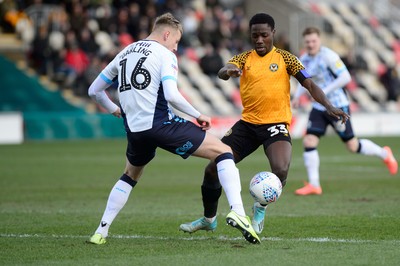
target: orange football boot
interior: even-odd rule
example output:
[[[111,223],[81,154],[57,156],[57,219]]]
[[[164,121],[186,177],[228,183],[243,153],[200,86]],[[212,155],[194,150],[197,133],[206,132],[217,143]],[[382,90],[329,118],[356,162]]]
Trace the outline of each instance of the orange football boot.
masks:
[[[320,187],[316,187],[312,185],[307,182],[304,182],[305,186],[301,188],[296,190],[295,193],[297,195],[305,196],[310,195],[321,195],[322,193],[322,188]]]
[[[383,147],[387,152],[387,155],[385,159],[384,158],[384,163],[385,163],[390,173],[390,174],[394,175],[397,174],[398,170],[398,163],[393,155],[391,148],[387,146]]]

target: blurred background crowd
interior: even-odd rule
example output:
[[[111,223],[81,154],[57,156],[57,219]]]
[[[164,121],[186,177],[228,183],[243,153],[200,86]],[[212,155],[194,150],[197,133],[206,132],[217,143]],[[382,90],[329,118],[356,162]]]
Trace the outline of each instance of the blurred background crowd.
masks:
[[[12,33],[23,43],[27,66],[41,76],[45,76],[58,85],[61,90],[72,90],[75,95],[83,98],[87,97],[87,88],[94,79],[115,54],[127,45],[148,35],[155,17],[168,11],[181,20],[184,28],[184,34],[178,50],[178,58],[190,63],[183,64],[182,73],[197,91],[201,91],[202,84],[196,86],[195,77],[190,76],[191,64],[195,63],[202,73],[208,77],[217,89],[221,89],[215,80],[216,73],[232,55],[251,48],[248,39],[248,19],[252,16],[247,9],[246,1],[238,0],[152,0],[73,0],[65,1],[43,0],[4,0],[0,2],[1,22],[0,26],[2,33]],[[398,111],[400,90],[399,73],[398,65],[400,52],[399,32],[392,32],[393,39],[388,46],[394,58],[386,60],[380,48],[374,52],[375,57],[371,57],[367,50],[356,55],[353,48],[339,51],[354,76],[354,81],[348,88],[354,101],[352,108],[359,110],[374,111],[379,110]],[[284,1],[301,7],[313,15],[318,15],[324,19],[321,25],[325,34],[339,36],[346,31],[347,27],[352,27],[352,38],[343,35],[342,44],[357,36],[362,30],[352,26],[353,21],[346,21],[346,12],[334,4],[343,1]],[[285,31],[281,31],[278,24],[275,45],[298,55],[302,52]],[[361,22],[373,31],[386,24],[370,10],[370,16]],[[237,102],[237,91],[224,92],[227,101],[236,103],[235,109],[240,108]],[[353,6],[349,6],[354,15],[361,15],[353,2]],[[203,95],[205,104],[210,103],[210,99]],[[338,17],[343,16],[343,22],[333,20]],[[276,18],[279,22],[279,14],[272,14]],[[301,30],[296,37],[301,40]],[[357,46],[361,42],[349,44]],[[368,8],[368,0],[365,4]]]
[[[171,12],[184,24],[184,34],[178,50],[180,54],[188,54],[192,59],[197,60],[206,74],[215,75],[224,62],[218,52],[222,49],[227,49],[233,53],[247,49],[247,20],[240,2],[223,6],[217,0],[197,1],[170,0],[162,1],[148,1],[144,0],[130,1],[82,1],[76,0],[60,2],[48,0],[16,1],[4,0],[1,5],[2,18],[1,25],[3,32],[15,32],[26,46],[26,56],[29,67],[35,69],[39,75],[46,75],[56,82],[63,88],[71,88],[78,96],[86,96],[87,88],[105,65],[122,49],[127,45],[137,40],[147,37],[151,29],[154,20],[160,13]],[[200,56],[194,51],[192,47],[204,47],[204,54]]]

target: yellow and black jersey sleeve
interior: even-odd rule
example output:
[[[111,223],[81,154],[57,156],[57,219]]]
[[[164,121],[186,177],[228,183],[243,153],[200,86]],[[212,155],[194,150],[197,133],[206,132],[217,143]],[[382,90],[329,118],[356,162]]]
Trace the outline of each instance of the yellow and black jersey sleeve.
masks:
[[[247,57],[249,56],[252,51],[253,50],[250,50],[234,56],[227,62],[236,65],[238,68],[243,69],[246,62]]]
[[[289,75],[293,76],[302,84],[305,79],[310,78],[310,75],[306,72],[305,68],[301,62],[296,56],[285,50],[279,49],[277,47],[276,52],[280,54],[281,54],[282,58],[283,58],[286,65],[286,68]]]
[[[297,57],[289,52],[285,50],[279,49],[277,47],[276,52],[278,53],[282,56],[286,65],[286,68],[289,75],[294,76],[301,70],[305,69],[305,68]]]

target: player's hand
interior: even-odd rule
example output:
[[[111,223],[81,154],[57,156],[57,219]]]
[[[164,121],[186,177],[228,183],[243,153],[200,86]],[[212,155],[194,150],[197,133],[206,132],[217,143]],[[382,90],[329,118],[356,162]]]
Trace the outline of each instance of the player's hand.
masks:
[[[120,118],[121,116],[121,111],[119,107],[118,107],[116,111],[111,114],[114,116]]]
[[[201,114],[196,120],[197,120],[197,122],[203,130],[209,130],[211,127],[211,118],[207,116]]]
[[[238,68],[233,68],[235,69],[228,69],[226,73],[227,73],[228,76],[233,77],[238,77],[242,75],[242,70]]]
[[[343,125],[344,124],[345,124],[350,117],[349,115],[342,110],[338,108],[332,107],[328,109],[327,108],[327,113],[332,116],[336,118],[341,120]]]

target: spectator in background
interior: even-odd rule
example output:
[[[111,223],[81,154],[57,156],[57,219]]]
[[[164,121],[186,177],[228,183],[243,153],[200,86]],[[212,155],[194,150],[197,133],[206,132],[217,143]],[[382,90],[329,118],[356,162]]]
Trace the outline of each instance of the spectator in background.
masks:
[[[86,27],[83,27],[79,33],[78,38],[79,46],[83,51],[83,52],[87,54],[89,58],[97,57],[96,56],[99,51],[99,46],[95,41],[93,33],[91,32],[89,28],[85,26]]]
[[[400,94],[400,82],[396,68],[392,67],[388,67],[384,73],[380,76],[380,80],[386,89],[388,94],[387,96],[387,100],[389,101],[393,101],[397,102],[399,98]]]
[[[129,6],[128,22],[127,25],[128,33],[132,36],[133,40],[137,40],[139,39],[139,35],[140,29],[138,26],[140,23],[141,16],[140,13],[140,5],[137,3],[131,3]]]
[[[215,16],[214,18],[213,11],[211,8],[207,8],[203,18],[200,23],[198,33],[199,38],[202,43],[210,43],[213,41],[217,42],[221,39],[221,35],[219,32],[219,27],[218,29],[219,22]]]
[[[230,30],[232,33],[232,37],[230,41],[229,49],[235,53],[237,53],[244,50],[251,49],[250,47],[245,47],[248,45],[248,41],[246,41],[248,38],[247,32],[248,28],[247,18],[246,18],[243,7],[241,6],[236,6],[233,11],[233,15],[231,19],[230,20]]]
[[[67,13],[65,8],[66,8],[64,4],[58,4],[60,5],[54,7],[51,11],[49,15],[48,26],[49,24],[49,31],[52,32],[56,31],[61,32],[65,32],[69,30],[71,26],[70,21],[69,15]]]
[[[31,46],[30,57],[29,55],[30,61],[30,66],[36,70],[40,75],[46,75],[47,73],[48,61],[50,57],[50,51],[48,33],[47,25],[43,25],[39,27]]]
[[[277,37],[275,44],[276,47],[287,51],[290,51],[290,42],[288,37],[286,33],[280,33]]]
[[[102,65],[102,61],[100,57],[94,56],[90,61],[88,66],[86,70],[83,74],[82,83],[83,81],[83,87],[88,88],[90,85],[100,73],[104,66]],[[112,97],[111,97],[114,101],[115,97],[115,90],[110,90],[108,91],[113,91],[112,93]],[[85,95],[84,95],[85,97],[87,96]]]
[[[102,31],[108,32],[109,26],[113,24],[115,20],[114,16],[114,12],[115,12],[113,7],[105,2],[102,5],[94,7],[94,16],[99,25],[99,30]]]
[[[224,65],[223,60],[221,56],[215,46],[210,43],[208,43],[204,45],[205,54],[200,58],[200,62],[199,63],[202,70],[206,75],[208,75],[213,78],[217,76],[218,72]]]
[[[10,0],[6,0],[4,1],[0,1],[0,28],[3,32],[10,33],[15,31],[17,24],[20,19],[25,19],[27,16],[25,12],[20,8],[21,7],[14,2],[16,1]]]
[[[46,61],[47,69],[53,70],[49,73],[45,67],[34,67],[41,73],[46,73],[52,80],[56,80],[62,88],[72,88],[77,78],[73,78],[76,73],[64,60],[68,52],[69,58],[71,42],[77,42],[78,47],[83,51],[90,60],[95,57],[112,57],[128,43],[144,38],[150,33],[156,15],[170,10],[176,17],[181,18],[185,33],[180,43],[184,47],[190,47],[196,53],[196,48],[208,43],[218,43],[218,47],[225,50],[234,51],[243,50],[247,39],[243,35],[247,36],[247,22],[244,18],[243,7],[235,5],[233,13],[224,6],[217,0],[209,0],[202,4],[195,4],[191,1],[179,1],[175,0],[157,1],[138,0],[134,1],[74,1],[32,0],[21,7],[19,2],[21,10],[26,7],[26,13],[30,20],[26,19],[25,23],[32,23],[30,35],[26,25],[19,25],[23,32],[19,35],[32,50],[34,44],[36,52],[41,52],[37,45],[39,40],[51,39],[50,53],[45,55],[35,54],[36,58],[41,56],[41,61]],[[47,26],[47,37],[39,34],[41,26]],[[14,1],[4,0],[0,7],[5,7],[7,3],[12,5]],[[187,49],[180,49],[180,53],[186,53]],[[206,12],[201,8],[205,6]],[[35,44],[32,42],[35,37]],[[75,36],[70,32],[74,32]]]
[[[51,6],[47,4],[43,4],[41,0],[34,0],[32,5],[30,5],[26,10],[25,8],[25,12],[32,22],[34,29],[35,33],[39,32],[40,27],[44,26],[48,27],[48,22],[49,16],[51,12]]]
[[[130,34],[129,35],[128,30],[126,26],[120,26],[119,28],[118,39],[118,43],[119,49],[121,49],[125,48],[125,47],[133,42],[134,42],[134,40]]]
[[[87,17],[87,13],[85,10],[84,6],[78,1],[74,1],[72,7],[72,13],[70,16],[70,22],[71,28],[75,33],[78,37],[79,35],[81,30],[85,28],[87,24],[88,19]]]
[[[77,42],[71,42],[67,48],[64,59],[64,64],[66,72],[68,76],[66,86],[72,88],[77,95],[82,96],[86,94],[86,87],[79,81],[82,81],[84,73],[86,69],[89,65],[89,59],[85,52],[79,47]]]
[[[182,18],[182,21],[183,29],[185,33],[182,37],[182,38],[181,42],[184,47],[188,47],[199,46],[200,42],[198,38],[197,33],[199,26],[199,21],[195,10],[194,9],[189,7],[190,8],[184,8],[184,14]]]

